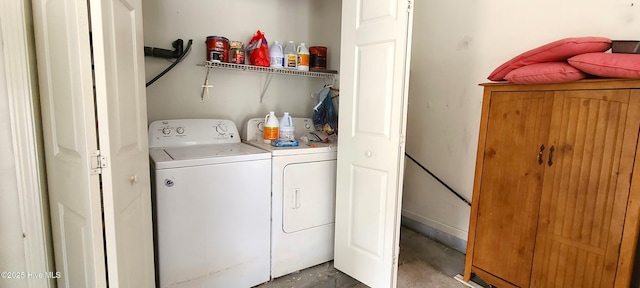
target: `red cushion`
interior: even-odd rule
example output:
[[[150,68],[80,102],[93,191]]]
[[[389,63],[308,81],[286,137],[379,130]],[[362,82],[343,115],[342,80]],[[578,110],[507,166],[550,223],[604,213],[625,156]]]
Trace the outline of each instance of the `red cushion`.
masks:
[[[577,37],[573,38],[567,38],[555,41],[525,52],[517,56],[498,67],[489,75],[488,80],[497,81],[503,80],[506,75],[513,70],[524,66],[538,63],[564,61],[569,58],[576,55],[593,52],[604,52],[611,48],[612,39],[601,37]]]
[[[569,64],[586,73],[602,77],[621,78],[640,78],[640,54],[607,53],[588,53],[575,56],[568,59]]]
[[[543,63],[540,63],[528,65],[511,71],[503,78],[513,83],[520,84],[535,84],[556,83],[560,83],[574,81],[586,78],[588,75],[565,62],[547,62]]]

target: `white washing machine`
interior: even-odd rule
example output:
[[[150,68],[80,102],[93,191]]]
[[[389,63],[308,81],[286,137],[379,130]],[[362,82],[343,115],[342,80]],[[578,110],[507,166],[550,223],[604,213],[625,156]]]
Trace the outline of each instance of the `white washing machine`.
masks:
[[[242,143],[235,124],[228,120],[206,119],[157,120],[149,126],[150,157],[152,167],[153,203],[157,276],[159,287],[226,287],[248,288],[270,280],[270,211],[271,155],[261,149]]]
[[[303,135],[314,131],[311,119],[305,118],[293,118],[296,139],[300,141],[299,147],[276,147],[263,143],[262,136],[264,118],[249,119],[245,132],[245,142],[270,152],[272,156],[272,178],[271,187],[272,195],[271,276],[274,278],[332,260],[334,252],[334,232],[337,142],[308,145],[299,140]]]

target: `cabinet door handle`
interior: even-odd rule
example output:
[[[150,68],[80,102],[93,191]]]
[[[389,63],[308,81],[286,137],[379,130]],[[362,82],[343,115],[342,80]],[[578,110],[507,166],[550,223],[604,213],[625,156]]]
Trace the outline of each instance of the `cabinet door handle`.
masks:
[[[542,145],[541,144],[538,157],[538,161],[539,165],[542,165],[544,163],[543,158],[543,152],[545,148],[545,147],[546,146]]]
[[[548,164],[550,166],[554,165],[553,164],[553,160],[552,159],[554,150],[555,150],[553,145],[550,149]]]

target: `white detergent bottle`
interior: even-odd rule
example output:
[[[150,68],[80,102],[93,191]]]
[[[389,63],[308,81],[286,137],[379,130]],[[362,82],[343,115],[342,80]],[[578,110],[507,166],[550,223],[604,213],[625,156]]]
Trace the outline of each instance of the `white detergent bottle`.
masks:
[[[282,47],[279,43],[278,41],[275,41],[271,47],[269,51],[270,53],[270,67],[272,68],[279,69],[283,68],[284,58]]]
[[[297,70],[304,71],[309,71],[309,64],[310,54],[308,49],[305,44],[306,43],[301,43],[301,45],[297,47]]]
[[[295,45],[293,41],[289,41],[284,50],[284,60],[285,64],[284,67],[287,68],[296,69],[297,65],[297,54]]]
[[[280,120],[279,127],[279,140],[287,141],[288,140],[290,141],[295,140],[295,128],[292,119],[289,114],[288,112],[284,112],[284,114]]]
[[[274,141],[279,139],[279,122],[274,112],[272,110],[270,113],[265,116],[264,124],[263,126],[264,130],[263,135],[263,139],[264,143],[271,143],[272,139]]]

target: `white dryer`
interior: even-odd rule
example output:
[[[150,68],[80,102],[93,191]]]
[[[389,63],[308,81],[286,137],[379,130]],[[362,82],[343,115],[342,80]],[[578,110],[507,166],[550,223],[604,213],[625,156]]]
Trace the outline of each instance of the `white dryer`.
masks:
[[[258,147],[270,152],[272,156],[272,180],[271,184],[272,198],[271,275],[274,278],[332,260],[334,251],[335,188],[336,182],[337,142],[308,145],[299,140],[301,136],[314,131],[311,119],[305,118],[293,118],[296,139],[300,141],[298,147],[274,147],[262,141],[264,118],[249,119],[245,132],[245,143]]]
[[[149,127],[150,156],[152,168],[153,206],[157,280],[159,287],[227,287],[248,288],[270,280],[270,213],[271,154],[241,142],[237,129],[233,121],[210,119],[155,120]]]

